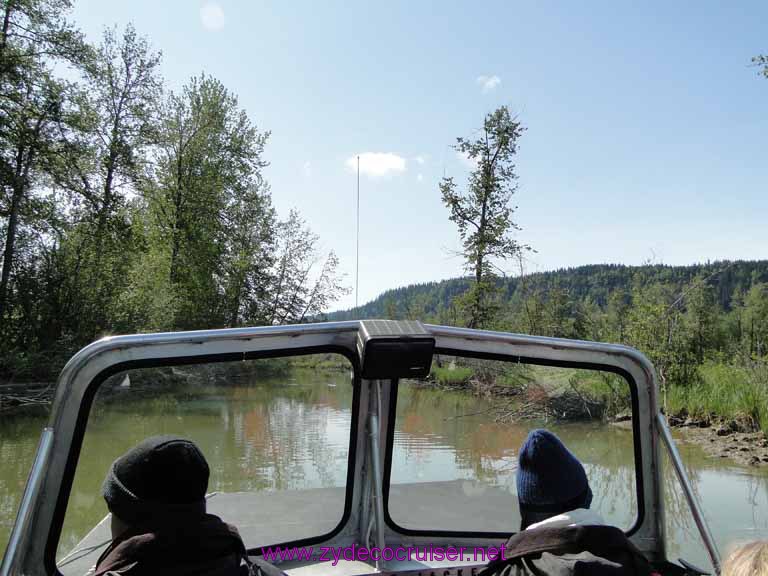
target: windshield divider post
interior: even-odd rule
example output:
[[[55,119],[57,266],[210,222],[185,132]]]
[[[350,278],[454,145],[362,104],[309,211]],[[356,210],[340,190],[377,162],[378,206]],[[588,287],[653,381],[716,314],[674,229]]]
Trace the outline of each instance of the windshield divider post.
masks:
[[[720,556],[718,549],[698,501],[693,492],[693,488],[685,470],[682,460],[664,415],[658,411],[656,420],[663,442],[668,452],[687,503],[696,524],[703,543],[707,551],[716,574],[720,574],[721,569]]]
[[[371,446],[371,473],[373,482],[374,498],[374,513],[376,526],[375,535],[376,545],[382,555],[385,545],[384,530],[384,512],[383,508],[382,469],[380,457],[380,445],[379,416],[381,408],[380,392],[381,380],[372,380],[371,384],[372,388],[372,402],[373,408],[369,415],[369,431]],[[377,571],[383,563],[381,558],[377,558],[375,563]]]

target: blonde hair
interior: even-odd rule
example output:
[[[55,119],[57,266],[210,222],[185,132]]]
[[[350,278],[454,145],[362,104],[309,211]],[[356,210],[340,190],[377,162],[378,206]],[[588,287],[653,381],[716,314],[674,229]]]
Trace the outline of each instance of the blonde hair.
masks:
[[[755,541],[738,547],[733,550],[722,565],[721,576],[768,576],[768,541]]]

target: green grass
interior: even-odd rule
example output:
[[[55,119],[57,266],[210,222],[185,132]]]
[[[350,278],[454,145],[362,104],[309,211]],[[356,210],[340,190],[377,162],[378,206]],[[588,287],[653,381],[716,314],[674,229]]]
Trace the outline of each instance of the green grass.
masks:
[[[291,357],[282,359],[291,369],[302,368],[316,370],[331,371],[348,372],[352,367],[350,362],[344,355],[331,353],[329,354],[316,354]]]
[[[458,366],[452,366],[440,367],[433,364],[431,372],[431,377],[442,385],[454,385],[466,383],[471,379],[474,374],[473,368]]]
[[[709,363],[699,367],[699,380],[688,386],[671,386],[666,395],[667,414],[686,412],[693,417],[711,419],[719,417],[738,421],[768,431],[768,372],[765,366],[758,365],[746,367],[715,363]],[[665,396],[662,392],[660,400],[664,405]]]
[[[768,364],[764,362],[736,365],[710,361],[699,367],[696,380],[688,386],[670,386],[666,393],[662,390],[659,401],[668,415],[686,413],[693,417],[712,421],[720,419],[737,421],[743,428],[762,429],[768,432]],[[525,370],[501,371],[494,375],[492,383],[504,386],[523,386],[530,382],[540,385],[550,393],[563,392],[568,393],[572,392],[605,406],[605,415],[609,417],[630,410],[631,400],[628,384],[618,375],[588,370],[567,369],[542,366],[526,366]],[[482,379],[482,366],[475,367],[452,363],[441,366],[433,364],[430,378],[443,386],[457,386],[467,383],[474,378]]]

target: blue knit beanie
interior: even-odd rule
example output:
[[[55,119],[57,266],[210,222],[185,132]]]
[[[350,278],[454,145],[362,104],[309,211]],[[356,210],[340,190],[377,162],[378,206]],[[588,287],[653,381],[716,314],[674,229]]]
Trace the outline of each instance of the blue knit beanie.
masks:
[[[537,429],[530,432],[520,449],[516,481],[520,508],[523,515],[538,514],[555,515],[579,508],[589,508],[592,500],[592,494],[584,468],[577,458],[566,448],[556,435],[546,430]]]

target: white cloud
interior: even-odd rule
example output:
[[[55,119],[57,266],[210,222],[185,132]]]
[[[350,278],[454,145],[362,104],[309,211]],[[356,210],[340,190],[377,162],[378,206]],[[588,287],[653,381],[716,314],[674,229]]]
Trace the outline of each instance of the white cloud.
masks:
[[[372,178],[382,177],[405,172],[406,168],[406,159],[394,153],[370,152],[359,154],[360,162],[360,173]],[[349,170],[353,172],[357,171],[357,156],[352,156],[347,159],[345,163]]]
[[[312,166],[310,161],[305,161],[302,166],[302,168],[304,175],[308,177],[311,176],[312,172]]]
[[[477,168],[478,164],[478,160],[475,158],[470,158],[468,154],[464,152],[458,151],[457,150],[456,155],[460,162],[466,167],[473,170]]]
[[[200,9],[200,17],[203,27],[209,30],[215,31],[220,30],[224,27],[226,21],[224,11],[220,4],[213,2],[206,2]]]
[[[418,175],[417,173],[417,181],[421,182],[422,180],[423,182],[423,174],[419,173]]]
[[[492,91],[501,84],[501,78],[495,75],[491,76],[482,75],[476,78],[476,83],[481,86],[482,93],[486,94]]]
[[[416,156],[414,159],[419,165],[423,165],[426,163],[427,157],[423,155],[418,155],[420,156]]]

